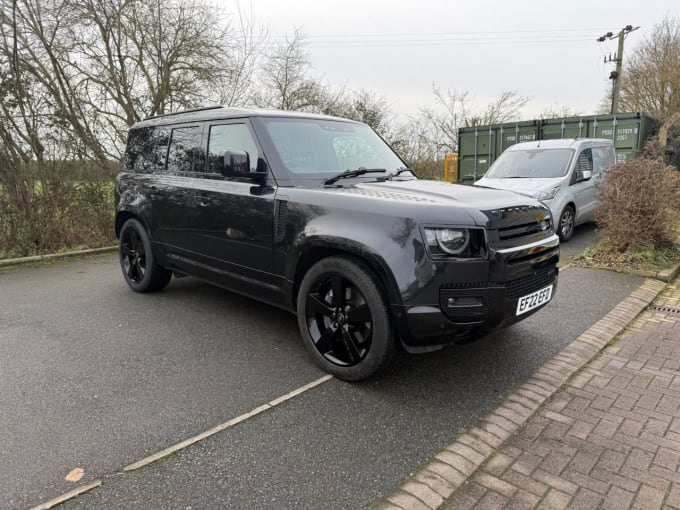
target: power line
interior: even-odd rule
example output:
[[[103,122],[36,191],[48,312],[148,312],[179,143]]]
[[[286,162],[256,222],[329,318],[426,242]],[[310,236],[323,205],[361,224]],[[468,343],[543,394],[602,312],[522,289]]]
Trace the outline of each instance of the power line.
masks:
[[[426,46],[449,45],[519,44],[530,44],[584,42],[592,41],[593,34],[575,34],[567,36],[559,37],[551,36],[527,36],[511,38],[494,36],[490,37],[462,37],[418,38],[384,39],[369,40],[365,39],[355,39],[319,41],[305,41],[304,45],[309,48],[360,48],[383,47]],[[290,41],[270,41],[270,46],[286,46]]]
[[[320,39],[366,38],[376,38],[385,37],[389,38],[398,37],[434,37],[466,35],[506,34],[520,34],[524,33],[543,34],[550,34],[560,32],[598,32],[604,29],[603,27],[594,27],[592,28],[578,28],[556,29],[532,30],[483,31],[463,32],[436,32],[414,33],[383,33],[361,34],[309,34],[304,36],[305,40]],[[276,41],[276,39],[285,40],[289,38],[289,35],[275,35],[270,38]]]
[[[567,29],[517,30],[474,32],[393,33],[353,34],[331,34],[305,35],[302,39],[306,47],[313,48],[357,48],[456,45],[515,44],[538,44],[567,42],[565,43],[590,41],[600,29],[596,28],[569,28]],[[268,41],[270,46],[285,46],[292,40],[287,36],[271,36]]]

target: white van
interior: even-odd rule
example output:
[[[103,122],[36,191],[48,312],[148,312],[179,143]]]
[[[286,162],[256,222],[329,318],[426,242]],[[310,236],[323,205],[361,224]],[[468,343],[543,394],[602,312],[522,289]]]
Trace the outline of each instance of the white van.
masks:
[[[596,185],[601,178],[604,171],[616,162],[613,141],[604,139],[556,139],[535,141],[515,144],[504,151],[491,166],[482,179],[475,182],[476,186],[514,191],[540,200],[551,209],[556,231],[563,242],[570,239],[577,225],[595,220],[596,202]]]

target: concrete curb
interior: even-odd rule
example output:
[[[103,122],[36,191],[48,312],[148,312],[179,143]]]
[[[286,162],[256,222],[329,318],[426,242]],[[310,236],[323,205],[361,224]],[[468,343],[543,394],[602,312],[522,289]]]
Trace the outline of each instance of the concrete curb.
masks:
[[[377,510],[407,510],[436,509],[472,476],[480,466],[486,463],[499,447],[522,427],[567,381],[606,347],[608,343],[623,331],[661,292],[667,286],[663,281],[647,279],[641,286],[559,353],[540,368],[523,384],[517,388],[493,411],[448,444],[410,476],[402,481],[394,490],[370,506]]]
[[[644,270],[628,269],[624,271],[620,271],[607,266],[589,265],[586,264],[580,265],[577,260],[575,264],[569,263],[576,267],[581,267],[589,269],[594,269],[611,271],[640,276],[646,278],[653,278],[668,283],[672,282],[680,273],[680,263],[668,269],[658,271],[650,270]]]
[[[74,251],[54,254],[50,254],[26,257],[0,260],[0,268],[4,268],[16,266],[20,266],[33,263],[43,262],[87,256],[112,252],[117,250],[119,246],[111,246],[100,248],[90,249]]]

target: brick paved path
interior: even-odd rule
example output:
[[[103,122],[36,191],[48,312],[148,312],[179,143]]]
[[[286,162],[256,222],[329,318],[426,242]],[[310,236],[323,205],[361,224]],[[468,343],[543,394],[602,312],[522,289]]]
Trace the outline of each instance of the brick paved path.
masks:
[[[677,280],[616,342],[571,379],[566,385],[444,502],[444,509],[545,508],[593,509],[659,508],[680,509],[680,291]]]

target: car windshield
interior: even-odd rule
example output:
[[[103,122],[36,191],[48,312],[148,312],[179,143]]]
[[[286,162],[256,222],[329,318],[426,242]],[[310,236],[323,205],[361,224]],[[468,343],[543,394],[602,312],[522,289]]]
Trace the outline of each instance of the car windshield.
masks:
[[[492,165],[485,175],[486,178],[496,179],[511,178],[556,178],[565,176],[568,170],[570,162],[574,152],[572,149],[542,149],[538,148],[525,150],[510,150],[503,153]]]
[[[266,120],[266,128],[281,161],[295,179],[325,180],[342,172],[363,169],[385,169],[384,176],[395,174],[406,165],[380,137],[368,126],[361,124],[331,120],[272,118]],[[374,178],[382,174],[371,171],[360,176]]]

